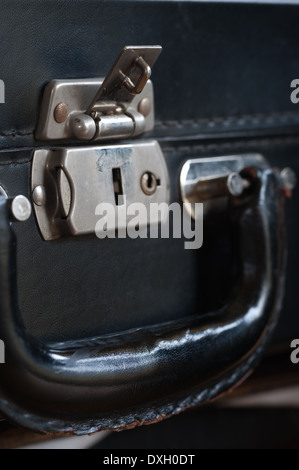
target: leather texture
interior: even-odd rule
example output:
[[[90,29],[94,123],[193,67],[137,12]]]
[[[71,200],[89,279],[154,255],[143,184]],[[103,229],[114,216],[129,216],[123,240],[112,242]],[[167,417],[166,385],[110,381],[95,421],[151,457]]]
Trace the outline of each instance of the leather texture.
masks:
[[[205,224],[204,245],[197,253],[184,249],[184,239],[130,240],[99,240],[94,237],[69,238],[45,243],[39,233],[34,216],[27,221],[22,224],[14,224],[18,250],[18,289],[21,309],[25,323],[31,334],[39,339],[49,341],[60,341],[76,339],[154,324],[160,321],[161,317],[166,321],[179,319],[189,312],[202,314],[225,305],[234,285],[236,260],[229,227],[226,220],[217,220],[214,225]],[[274,166],[280,168],[289,165],[299,174],[299,138],[253,139],[212,143],[193,142],[177,144],[169,143],[162,144],[171,183],[171,202],[180,201],[178,183],[179,171],[185,161],[191,158],[259,152]],[[293,196],[286,204],[286,217],[289,257],[286,282],[286,292],[280,324],[275,336],[275,343],[287,341],[299,334],[298,305],[296,301],[296,275],[299,258],[297,247],[298,232],[296,215],[299,195],[295,190]],[[33,152],[29,150],[1,153],[1,181],[10,196],[22,193],[30,198],[30,169]]]
[[[104,77],[124,44],[162,44],[163,52],[153,71],[156,117],[155,129],[150,135],[158,139],[164,154],[171,182],[171,202],[181,202],[178,181],[181,168],[186,160],[193,158],[259,152],[275,167],[290,166],[299,173],[299,109],[290,100],[290,82],[298,76],[299,6],[284,3],[264,4],[217,2],[181,2],[73,0],[32,1],[3,0],[1,4],[0,53],[2,66],[0,76],[6,86],[6,103],[0,105],[0,181],[10,197],[21,193],[30,197],[30,171],[34,148],[53,146],[55,142],[38,142],[34,137],[44,85],[53,79]],[[80,339],[133,331],[150,331],[165,322],[178,325],[187,316],[191,316],[191,324],[199,326],[208,312],[223,311],[234,295],[239,272],[235,240],[231,221],[227,216],[205,225],[204,247],[195,253],[183,249],[184,240],[99,240],[92,236],[43,242],[33,215],[26,223],[13,225],[16,241],[16,262],[9,276],[2,265],[2,275],[10,277],[14,311],[18,316],[17,329],[19,336],[11,344],[26,354],[17,356],[13,350],[8,352],[18,370],[20,357],[27,360],[34,351],[39,364],[31,369],[34,354],[24,369],[22,393],[19,397],[19,376],[12,377],[7,367],[0,378],[2,412],[20,424],[42,431],[72,430],[81,434],[101,428],[123,428],[155,421],[212,398],[233,386],[251,370],[273,336],[282,294],[279,277],[271,280],[280,289],[274,304],[268,308],[274,315],[268,335],[263,334],[268,322],[259,325],[259,332],[252,344],[255,353],[247,359],[241,346],[236,355],[227,356],[231,367],[216,381],[214,367],[201,375],[200,366],[185,350],[180,369],[187,381],[180,385],[171,358],[160,355],[150,371],[152,381],[159,389],[153,369],[155,365],[165,376],[160,389],[163,399],[156,401],[157,388],[150,386],[145,374],[137,380],[120,379],[116,370],[113,383],[104,383],[110,395],[100,406],[106,407],[107,413],[95,405],[99,400],[82,380],[78,393],[86,393],[85,400],[77,396],[77,389],[69,392],[68,384],[58,380],[49,387],[39,367],[45,359],[50,373],[49,343],[61,353],[62,344],[90,347]],[[277,344],[294,337],[299,331],[296,277],[299,258],[297,250],[298,228],[296,217],[299,200],[297,192],[286,205],[289,259],[282,314],[273,341]],[[0,218],[0,225],[7,237],[0,263],[13,251],[6,219]],[[2,321],[8,319],[5,289],[0,282]],[[0,338],[5,339],[7,324],[0,327]],[[61,399],[60,393],[67,389],[71,400]],[[272,198],[262,203],[273,211]],[[82,414],[73,412],[79,403],[83,404]],[[255,268],[261,274],[263,266],[256,262]],[[140,359],[143,351],[140,347],[135,355]],[[19,297],[19,312],[16,303],[16,289]],[[209,387],[203,385],[204,379],[209,380]],[[216,364],[215,356],[207,364]]]
[[[0,330],[6,346],[6,361],[1,372],[0,408],[3,414],[20,424],[43,432],[64,431],[78,433],[88,433],[101,429],[121,429],[154,422],[212,398],[231,388],[249,373],[262,353],[276,323],[281,306],[284,283],[285,255],[283,202],[285,195],[281,188],[281,180],[278,172],[267,169],[260,172],[259,167],[249,170],[252,180],[251,195],[235,202],[231,222],[237,243],[240,262],[235,294],[225,308],[203,315],[186,317],[174,322],[161,322],[156,326],[139,328],[121,333],[76,341],[51,344],[40,343],[25,330],[17,302],[16,249],[15,237],[9,222],[7,203],[4,196],[0,196]],[[16,381],[25,385],[21,395],[15,393]]]
[[[153,79],[155,86],[156,124],[155,134],[159,136],[192,136],[239,135],[249,131],[252,135],[296,131],[299,123],[298,109],[290,100],[290,83],[298,74],[299,11],[297,5],[281,4],[251,4],[223,2],[173,2],[94,0],[83,1],[65,0],[26,2],[26,6],[17,0],[2,0],[1,5],[1,27],[0,36],[1,78],[6,84],[6,104],[0,106],[0,147],[39,145],[34,138],[38,111],[44,86],[52,79],[104,77],[124,44],[161,44],[164,48],[162,54],[154,69]]]

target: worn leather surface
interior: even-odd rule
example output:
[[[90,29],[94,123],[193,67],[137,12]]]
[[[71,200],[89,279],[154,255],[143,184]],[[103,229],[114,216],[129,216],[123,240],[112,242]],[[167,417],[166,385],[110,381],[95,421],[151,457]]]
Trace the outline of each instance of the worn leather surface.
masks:
[[[297,74],[298,29],[299,9],[295,6],[283,4],[268,5],[194,2],[45,1],[41,3],[4,0],[1,4],[2,21],[0,32],[1,77],[6,83],[6,103],[0,106],[0,146],[8,151],[1,152],[1,181],[10,196],[20,193],[29,195],[31,146],[42,145],[33,139],[43,87],[52,78],[75,78],[104,76],[123,44],[142,43],[160,43],[164,50],[152,73],[155,87],[156,125],[154,133],[163,144],[172,182],[172,200],[179,200],[177,181],[180,167],[187,158],[203,155],[219,155],[252,150],[260,152],[280,166],[290,165],[297,169],[297,142],[289,137],[279,139],[278,135],[292,135],[297,133],[298,108],[290,102],[290,82]],[[127,239],[118,243],[86,239],[47,243],[41,241],[33,216],[29,222],[17,227],[19,258],[19,288],[23,314],[30,331],[39,337],[50,339],[63,339],[156,322],[162,312],[165,320],[212,306],[213,302],[224,302],[229,292],[227,277],[228,268],[224,254],[229,258],[230,246],[224,237],[219,246],[219,257],[212,237],[210,250],[206,245],[197,257],[183,250],[181,241],[131,242]],[[289,279],[287,283],[286,312],[287,318],[281,330],[285,339],[296,318],[295,285],[293,281],[297,267],[295,208],[298,200],[295,192],[293,200],[287,204],[290,244]],[[212,257],[209,266],[217,265],[217,271],[204,268],[204,251]],[[98,285],[104,286],[106,296],[98,296]],[[202,291],[196,287],[199,276],[202,281]],[[250,140],[243,143],[238,134]],[[259,134],[267,134],[264,139],[258,140]],[[226,141],[231,136],[238,140]],[[173,147],[168,143],[176,140]],[[219,293],[214,297],[210,291]]]
[[[201,156],[216,156],[259,151],[272,164],[279,167],[290,166],[298,173],[299,137],[298,139],[299,108],[290,101],[290,82],[298,75],[299,7],[282,4],[269,5],[192,2],[63,1],[23,2],[4,0],[1,4],[0,50],[1,64],[0,77],[6,84],[6,103],[0,106],[0,180],[10,196],[18,194],[30,195],[30,166],[34,148],[56,144],[36,142],[34,136],[43,86],[52,79],[104,76],[124,44],[162,44],[163,52],[154,69],[152,77],[155,89],[156,126],[152,134],[161,142],[171,179],[171,201],[179,201],[178,176],[184,161]],[[37,339],[52,341],[73,340],[177,320],[189,315],[202,314],[225,305],[233,292],[235,277],[234,246],[226,220],[218,220],[205,228],[203,248],[196,253],[183,250],[183,240],[100,240],[90,237],[43,242],[33,215],[28,222],[14,226],[17,238],[18,288],[23,319],[30,333]],[[296,190],[293,197],[286,205],[289,255],[285,298],[280,322],[276,331],[275,342],[289,341],[299,334],[297,289],[296,282],[298,262],[297,242],[298,236],[297,209],[299,201]]]
[[[14,235],[9,222],[7,204],[3,195],[0,199],[0,330],[6,346],[6,361],[1,370],[0,409],[3,414],[18,423],[43,432],[60,431],[88,433],[101,429],[123,429],[156,422],[197,404],[210,400],[232,388],[252,370],[264,351],[280,313],[285,275],[284,212],[282,208],[286,192],[281,190],[281,178],[275,170],[261,169],[257,163],[255,170],[251,170],[251,193],[233,204],[230,220],[239,260],[238,275],[233,294],[225,307],[211,311],[206,315],[186,316],[178,321],[161,321],[153,326],[75,341],[48,343],[36,341],[25,329],[16,296],[16,247]],[[15,388],[21,382],[24,388],[21,395],[15,392]]]
[[[222,224],[222,236],[220,241],[213,227],[209,229],[204,251],[184,250],[184,239],[147,239],[99,240],[95,236],[63,239],[45,243],[40,234],[33,214],[29,220],[23,224],[13,224],[17,235],[19,292],[22,312],[29,330],[38,338],[59,341],[109,333],[175,319],[223,305],[231,290],[231,270],[227,268],[232,250],[227,223]],[[16,183],[18,192],[30,196],[30,160],[33,152],[26,150],[2,154],[2,182],[10,197],[16,193]],[[177,184],[180,168],[187,157],[187,153],[165,148],[171,183],[171,201],[180,201]],[[205,268],[207,263],[217,263],[217,272]]]
[[[234,134],[250,130],[252,134],[270,132],[279,128],[281,132],[296,131],[299,123],[298,107],[290,102],[290,82],[298,76],[299,10],[297,5],[277,4],[252,4],[221,2],[179,2],[76,0],[34,1],[2,0],[1,7],[0,49],[1,64],[0,77],[6,83],[6,104],[0,106],[0,147],[7,148],[14,146],[35,145],[34,134],[37,118],[37,114],[44,85],[53,79],[74,78],[87,78],[105,76],[119,52],[125,44],[162,44],[163,52],[154,69],[153,75],[156,103],[156,134],[160,136]]]
[[[215,221],[215,225],[205,224],[204,246],[196,252],[184,250],[183,239],[155,240],[99,240],[95,237],[71,238],[48,242],[42,241],[35,219],[33,215],[28,221],[22,224],[14,224],[18,245],[18,271],[20,303],[25,322],[31,333],[38,338],[56,341],[69,340],[153,324],[159,322],[181,318],[188,314],[204,313],[225,304],[232,290],[234,281],[234,266],[237,261],[233,255],[233,243],[230,237],[230,231],[224,221]],[[299,149],[299,139],[293,137],[213,143],[191,142],[178,145],[167,143],[162,144],[171,180],[171,201],[179,201],[178,175],[183,163],[189,158],[251,152],[258,152],[265,156],[273,166],[282,167],[289,165],[299,173],[298,153]],[[280,325],[276,334],[276,341],[289,340],[299,333],[299,325],[297,317],[298,305],[296,293],[296,273],[299,260],[297,248],[298,228],[295,214],[298,203],[298,192],[294,191],[293,197],[286,202],[286,215],[289,258],[287,272],[286,293]],[[1,153],[1,180],[10,197],[19,193],[30,196],[30,165],[32,154],[31,150]]]

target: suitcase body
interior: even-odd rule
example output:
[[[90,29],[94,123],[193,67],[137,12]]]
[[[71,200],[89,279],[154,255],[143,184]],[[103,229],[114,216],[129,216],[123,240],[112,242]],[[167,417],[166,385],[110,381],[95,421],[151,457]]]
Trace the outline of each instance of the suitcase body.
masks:
[[[7,224],[6,202],[2,204],[1,286],[3,323],[0,338],[4,341],[6,361],[0,367],[0,406],[3,417],[38,432],[62,432],[88,433],[101,429],[122,429],[155,422],[218,396],[244,379],[260,360],[269,344],[276,345],[287,344],[299,334],[298,307],[296,288],[298,223],[296,217],[298,195],[287,201],[285,223],[281,209],[281,199],[286,193],[276,172],[270,182],[269,169],[290,167],[297,173],[299,109],[296,104],[296,92],[299,9],[297,5],[216,2],[86,1],[19,2],[10,0],[1,3],[1,73],[0,184],[9,198],[22,194],[29,199],[35,210],[27,222]],[[84,176],[88,179],[86,152],[90,149],[143,146],[156,141],[162,153],[168,182],[167,202],[182,205],[182,170],[188,161],[263,157],[268,167],[257,165],[258,180],[264,192],[257,193],[254,201],[249,200],[246,217],[233,205],[204,219],[203,246],[196,250],[185,250],[185,238],[98,238],[93,233],[71,234],[44,241],[33,199],[33,161],[38,152],[81,150]],[[63,139],[41,137],[37,130],[40,125],[46,85],[53,80],[74,81],[104,78],[124,45],[159,44],[164,48],[152,71],[155,111],[153,129],[139,136],[88,142],[69,136]],[[242,257],[252,266],[253,278],[240,286]],[[285,224],[290,262],[285,266]],[[238,289],[243,292],[237,307],[230,300],[236,297]],[[256,311],[261,312],[261,324],[253,323]],[[207,340],[199,335],[212,331]],[[243,245],[237,248],[240,232]]]

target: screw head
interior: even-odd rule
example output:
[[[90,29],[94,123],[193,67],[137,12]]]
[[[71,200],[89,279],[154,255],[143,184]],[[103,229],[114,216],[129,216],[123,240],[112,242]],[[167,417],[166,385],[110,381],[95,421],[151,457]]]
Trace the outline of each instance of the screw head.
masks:
[[[28,220],[31,214],[31,205],[29,201],[26,197],[22,195],[17,195],[19,196],[14,197],[11,202],[11,212],[14,219],[14,220],[22,222]]]
[[[294,171],[291,168],[287,167],[283,169],[280,174],[282,179],[283,185],[285,189],[291,191],[295,188],[297,181],[296,175]]]
[[[157,180],[154,174],[150,172],[146,172],[142,175],[141,180],[141,187],[143,192],[147,195],[151,195],[155,193],[157,188]]]
[[[54,114],[54,118],[57,123],[61,123],[65,122],[68,116],[68,107],[66,103],[61,102],[55,107]]]
[[[138,107],[138,111],[145,117],[146,117],[150,114],[152,106],[151,107],[151,102],[149,98],[143,98],[139,103]]]

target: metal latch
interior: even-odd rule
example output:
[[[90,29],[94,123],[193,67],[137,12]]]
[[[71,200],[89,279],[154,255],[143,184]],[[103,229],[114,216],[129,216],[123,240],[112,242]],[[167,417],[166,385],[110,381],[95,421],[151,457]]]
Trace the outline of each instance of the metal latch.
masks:
[[[35,137],[39,140],[65,140],[95,141],[105,139],[126,138],[139,135],[154,128],[154,109],[153,86],[149,79],[151,75],[151,70],[162,50],[161,46],[125,46],[105,79],[67,80],[53,80],[47,86],[44,93],[40,117]]]
[[[151,216],[150,225],[157,225],[163,222],[163,215],[158,212],[154,220],[150,211],[152,203],[169,203],[169,183],[168,174],[163,154],[159,145],[156,141],[149,141],[107,146],[46,149],[40,149],[35,152],[32,164],[31,184],[33,205],[37,221],[42,235],[45,240],[50,240],[65,236],[95,234],[102,239],[101,229],[97,228],[99,220],[99,204],[106,212],[106,227],[102,227],[104,232],[110,228],[118,230],[118,235],[127,228],[128,224],[134,220],[134,213],[137,203]],[[145,217],[142,222],[138,221],[139,229],[146,229],[150,221]]]

